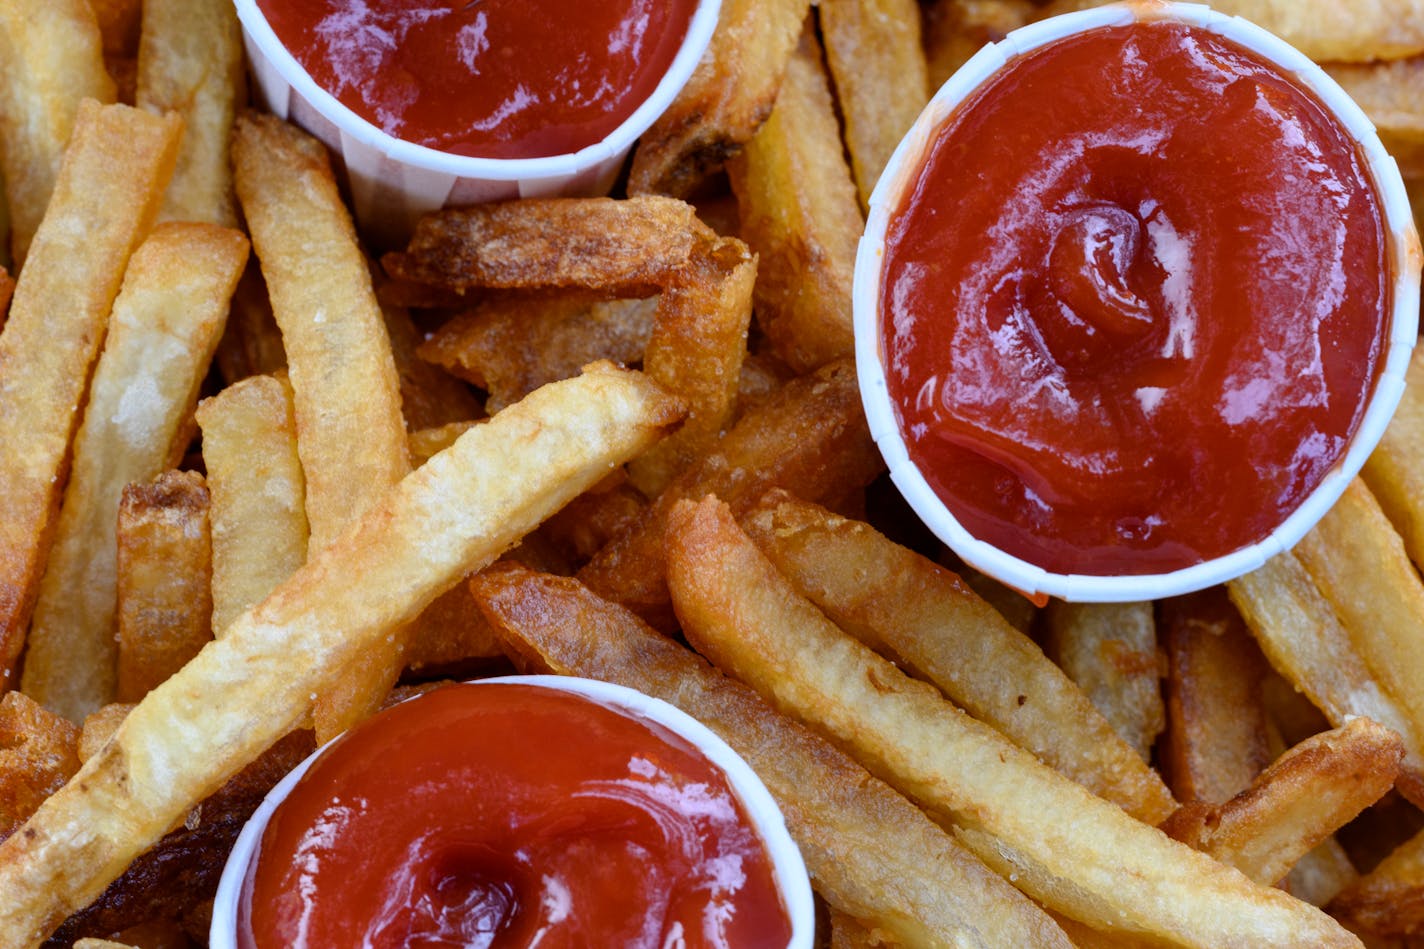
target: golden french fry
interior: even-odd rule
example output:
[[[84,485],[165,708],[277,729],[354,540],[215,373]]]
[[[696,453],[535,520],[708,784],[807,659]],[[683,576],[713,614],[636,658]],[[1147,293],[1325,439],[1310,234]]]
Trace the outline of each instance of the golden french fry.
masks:
[[[1419,100],[1424,93],[1424,57],[1416,56],[1408,59],[1361,64],[1327,63],[1324,68],[1360,107],[1375,126],[1383,143],[1406,177],[1417,177],[1424,173],[1424,108]]]
[[[27,259],[30,245],[46,211],[82,101],[87,98],[113,104],[117,89],[105,69],[101,38],[89,0],[5,0],[0,3],[0,167],[3,171],[11,230],[11,252],[17,269]]]
[[[1357,718],[1340,728],[1317,735],[1293,747],[1263,772],[1248,788],[1221,805],[1187,804],[1162,825],[1165,832],[1239,870],[1258,883],[1270,885],[1282,879],[1298,860],[1392,789],[1404,751],[1397,734],[1367,718]]]
[[[1365,464],[1361,476],[1402,538],[1406,549],[1415,564],[1424,564],[1424,349],[1416,349],[1406,373],[1406,384],[1400,403],[1379,444]]]
[[[93,377],[83,423],[74,440],[73,467],[60,513],[54,545],[38,593],[22,681],[25,692],[75,722],[115,697],[115,518],[123,488],[130,482],[147,482],[164,469],[183,433],[222,330],[231,294],[248,256],[248,242],[240,233],[208,224],[160,224],[134,253],[111,314],[109,331]]]
[[[138,107],[160,114],[173,110],[183,117],[185,132],[175,171],[160,212],[160,220],[198,221],[233,227],[238,225],[230,158],[232,131],[237,108],[246,98],[241,32],[233,4],[224,0],[142,0],[142,32],[138,48],[135,100]]]
[[[73,139],[55,185],[53,198],[16,291],[0,345],[0,445],[6,446],[0,454],[0,691],[12,686],[11,676],[23,642],[55,526],[64,466],[88,382],[130,254],[149,229],[173,163],[180,128],[177,119],[159,119],[124,106],[104,107],[88,101],[79,108]]]
[[[132,484],[125,488],[118,512],[117,698],[121,702],[135,702],[177,671],[212,639],[212,550],[209,523],[209,494],[201,476],[191,472],[167,471],[150,484]]]
[[[846,147],[851,159],[862,205],[868,208],[870,195],[888,160],[929,99],[926,59],[921,40],[921,13],[916,0],[820,0],[818,8],[827,61],[844,121]]]
[[[488,568],[470,583],[477,600],[518,662],[533,669],[593,677],[635,688],[675,704],[713,729],[749,762],[776,798],[822,897],[838,910],[881,927],[907,946],[1068,946],[1064,936],[1040,910],[987,871],[924,814],[837,749],[771,709],[748,688],[729,679],[689,651],[650,629],[627,610],[602,600],[574,580],[541,574],[512,563]]]
[[[770,113],[777,96],[788,59],[796,45],[810,6],[808,0],[728,0],[722,5],[716,31],[693,76],[667,110],[640,139],[632,161],[628,186],[629,194],[663,194],[685,198],[754,135]]]
[[[795,370],[805,372],[852,352],[851,293],[855,257],[863,223],[849,168],[845,164],[836,115],[814,35],[806,33],[787,67],[785,81],[771,117],[728,168],[741,213],[741,236],[760,257],[756,290],[757,318],[778,356]]]
[[[836,910],[831,910],[829,914],[830,935],[829,940],[829,949],[874,949],[887,943],[884,933],[868,927],[855,918]]]
[[[266,375],[286,371],[286,357],[279,328],[276,323],[258,262],[252,258],[235,291],[225,332],[214,358],[224,384],[231,385],[253,375]]]
[[[684,633],[695,647],[785,711],[841,742],[871,771],[955,824],[957,836],[979,857],[1047,907],[1102,928],[1190,946],[1359,946],[1358,941],[1317,909],[1263,886],[1173,841],[1046,766],[990,728],[952,707],[934,687],[907,677],[892,664],[842,632],[797,593],[738,528],[730,510],[714,497],[699,503],[683,502],[670,513],[668,530],[668,581]]]
[[[1165,785],[1058,667],[1026,636],[1015,629],[950,572],[885,538],[867,524],[841,518],[783,492],[770,492],[740,520],[746,532],[801,596],[815,603],[833,622],[870,647],[889,655],[941,689],[948,698],[1057,770],[1149,824],[1160,823],[1176,806]]]
[[[20,692],[12,691],[0,696],[0,841],[4,840],[27,820],[47,797],[56,791],[80,768],[78,755],[79,729],[73,723],[47,710]]]
[[[1269,670],[1258,647],[1222,587],[1163,601],[1160,612],[1167,663],[1166,694],[1167,728],[1162,746],[1163,765],[1175,795],[1184,802],[1223,803],[1245,789],[1271,761],[1267,711],[1263,696],[1263,682]]]
[[[1000,41],[1010,32],[1028,24],[1040,15],[1040,6],[1032,0],[933,0],[925,14],[925,41],[930,93],[934,92],[975,53],[987,43]]]
[[[650,378],[681,397],[688,407],[688,417],[681,429],[629,464],[629,480],[648,497],[656,496],[678,474],[713,445],[733,416],[751,313],[757,260],[740,241],[728,237],[696,252],[686,269],[671,281],[660,296],[642,366]]]
[[[457,423],[467,423],[486,414],[480,402],[464,383],[450,374],[418,357],[417,352],[423,338],[406,309],[382,302],[381,306],[399,379],[403,414],[408,430],[412,432]],[[591,357],[579,366],[596,360]]]
[[[1144,761],[1150,760],[1153,744],[1165,726],[1165,712],[1160,683],[1163,665],[1158,649],[1151,602],[1116,604],[1072,604],[1055,601],[1049,605],[1047,651]]]
[[[437,427],[416,430],[411,432],[408,439],[410,453],[413,467],[418,467],[440,452],[452,445],[460,436],[477,422],[472,421],[450,422]]]
[[[1326,906],[1344,889],[1358,879],[1359,875],[1342,845],[1332,836],[1300,858],[1285,879],[1282,887],[1298,898],[1317,906]]]
[[[647,498],[626,482],[601,485],[577,498],[542,526],[541,532],[571,563],[584,564],[607,544],[634,526],[648,506]]]
[[[111,703],[86,716],[81,728],[78,746],[78,756],[81,763],[85,762],[96,754],[112,736],[133,707],[133,703]]]
[[[203,452],[211,498],[212,566],[212,631],[221,638],[236,618],[263,599],[305,562],[308,545],[304,479],[298,455],[291,392],[284,381],[268,376],[256,376],[229,387],[198,405],[197,418],[203,432]]]
[[[1329,904],[1330,911],[1348,923],[1370,933],[1385,937],[1410,937],[1424,933],[1424,831],[1398,847],[1373,869],[1343,891]]]
[[[410,620],[460,577],[490,561],[551,513],[656,439],[681,416],[677,405],[639,374],[596,365],[576,379],[547,386],[464,435],[454,446],[414,472],[287,581],[134,708],[111,740],[0,849],[0,948],[26,947],[46,937],[70,912],[86,904],[194,805],[301,721],[311,707],[311,695],[361,653]]]
[[[90,938],[86,938],[78,940],[74,944],[74,949],[137,949],[129,944],[106,939]]]

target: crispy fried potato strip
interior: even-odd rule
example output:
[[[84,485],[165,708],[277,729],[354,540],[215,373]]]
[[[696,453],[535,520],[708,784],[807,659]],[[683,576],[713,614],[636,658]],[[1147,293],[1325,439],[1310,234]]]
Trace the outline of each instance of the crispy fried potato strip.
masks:
[[[1330,911],[1349,923],[1367,932],[1384,937],[1409,937],[1424,934],[1424,831],[1399,846],[1372,870],[1339,894],[1329,907]]]
[[[668,529],[668,581],[686,637],[702,653],[749,684],[781,710],[811,724],[845,746],[873,772],[929,808],[954,820],[961,842],[1043,905],[1102,928],[1193,946],[1360,946],[1357,940],[1318,910],[1263,886],[1169,839],[1044,765],[993,730],[952,707],[932,686],[912,679],[837,628],[809,602],[799,596],[737,526],[727,505],[710,497],[699,504],[684,502],[671,511]]]
[[[1414,351],[1406,375],[1406,385],[1398,407],[1378,446],[1368,459],[1361,473],[1362,478],[1401,537],[1409,555],[1416,565],[1424,564],[1424,347]]]
[[[4,840],[27,820],[43,802],[79,770],[79,728],[68,720],[49,711],[20,692],[12,691],[0,696],[0,840]]]
[[[536,670],[593,677],[635,688],[675,704],[713,729],[750,763],[776,798],[822,897],[838,910],[873,922],[905,946],[1066,946],[1070,944],[1044,914],[973,859],[923,813],[826,742],[772,710],[748,688],[729,679],[694,654],[652,631],[628,611],[597,597],[574,580],[544,575],[515,564],[500,564],[475,577],[470,588],[518,661]]]
[[[930,94],[934,93],[947,79],[975,53],[987,43],[1000,41],[1010,32],[1028,24],[1040,15],[1040,6],[1032,0],[932,0],[925,12],[925,42]]]
[[[640,375],[596,365],[577,379],[550,385],[467,433],[455,445],[413,473],[277,590],[135,707],[108,743],[0,849],[0,947],[25,947],[46,937],[69,913],[86,904],[200,800],[301,721],[311,707],[311,697],[359,653],[410,620],[460,577],[493,559],[555,510],[649,444],[680,418],[680,407]]]

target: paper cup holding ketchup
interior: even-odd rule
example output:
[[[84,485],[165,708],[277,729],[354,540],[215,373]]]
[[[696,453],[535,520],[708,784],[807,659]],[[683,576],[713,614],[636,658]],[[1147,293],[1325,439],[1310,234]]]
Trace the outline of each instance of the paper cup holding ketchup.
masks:
[[[1397,167],[1356,105],[1309,59],[1258,27],[1198,5],[1147,1],[1105,7],[1039,22],[981,50],[939,91],[897,150],[875,191],[857,261],[854,296],[858,372],[871,430],[900,490],[927,525],[969,564],[1028,594],[1084,601],[1147,600],[1189,592],[1242,575],[1297,542],[1333,504],[1378,441],[1398,401],[1418,326],[1420,247]]]
[[[615,5],[586,0],[332,0],[318,4],[287,0],[235,0],[257,89],[264,107],[310,131],[329,147],[348,175],[357,223],[378,242],[397,242],[406,238],[416,217],[441,207],[520,197],[597,195],[608,192],[631,145],[666,109],[690,77],[715,28],[721,0],[639,0]]]

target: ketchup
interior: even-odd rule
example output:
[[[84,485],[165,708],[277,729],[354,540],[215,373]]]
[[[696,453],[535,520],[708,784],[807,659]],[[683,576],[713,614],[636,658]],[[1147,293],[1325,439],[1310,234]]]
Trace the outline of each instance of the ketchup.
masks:
[[[257,0],[274,33],[315,82],[364,119],[393,137],[454,154],[502,159],[540,157],[570,153],[599,142],[626,120],[653,92],[674,59],[686,35],[697,0]]]
[[[239,928],[241,945],[260,947],[514,947],[785,949],[791,926],[773,879],[770,859],[722,773],[692,745],[660,726],[566,691],[512,683],[449,686],[389,709],[352,730],[323,753],[273,814],[247,879]]]
[[[1144,22],[1083,32],[1015,59],[946,120],[888,228],[880,305],[883,361],[910,456],[962,525],[977,538],[1052,572],[1103,575],[1168,572],[1214,558],[1263,539],[1293,511],[1342,457],[1378,376],[1391,294],[1381,204],[1359,149],[1317,99],[1268,61],[1232,42],[1181,23]]]

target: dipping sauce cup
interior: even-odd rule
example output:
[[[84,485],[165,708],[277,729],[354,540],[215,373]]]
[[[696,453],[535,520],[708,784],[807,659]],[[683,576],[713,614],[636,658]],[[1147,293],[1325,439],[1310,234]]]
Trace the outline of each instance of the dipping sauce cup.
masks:
[[[981,50],[939,91],[895,153],[875,191],[855,270],[854,315],[859,380],[870,427],[898,488],[924,522],[968,564],[1031,596],[1084,601],[1137,601],[1185,593],[1241,576],[1297,542],[1333,504],[1375,446],[1397,404],[1418,328],[1420,248],[1397,167],[1356,105],[1309,59],[1258,27],[1197,5],[1143,0],[1044,20]]]
[[[213,948],[442,945],[684,945],[691,949],[810,949],[815,916],[806,868],[772,797],[746,763],[710,730],[671,705],[624,687],[565,676],[514,676],[446,686],[387,709],[320,749],[273,789],[243,830],[228,860],[215,901],[210,939]]]
[[[385,246],[403,242],[419,215],[444,207],[521,197],[602,195],[610,189],[632,144],[667,108],[691,76],[716,26],[721,0],[635,0],[611,37],[582,35],[579,23],[616,19],[617,6],[571,0],[486,0],[416,4],[406,0],[335,0],[303,4],[290,0],[235,0],[258,95],[267,110],[306,129],[328,146],[348,176],[356,220],[368,237]],[[600,74],[587,64],[617,52],[637,57],[618,72]],[[507,127],[521,127],[525,141],[497,143],[492,137]],[[615,107],[627,117],[609,131],[602,114]],[[667,42],[682,25],[678,16],[687,17],[679,46]],[[298,61],[310,61],[322,84]],[[671,55],[664,72],[647,75]],[[541,90],[535,80],[554,83]],[[299,54],[282,43],[285,35]]]

